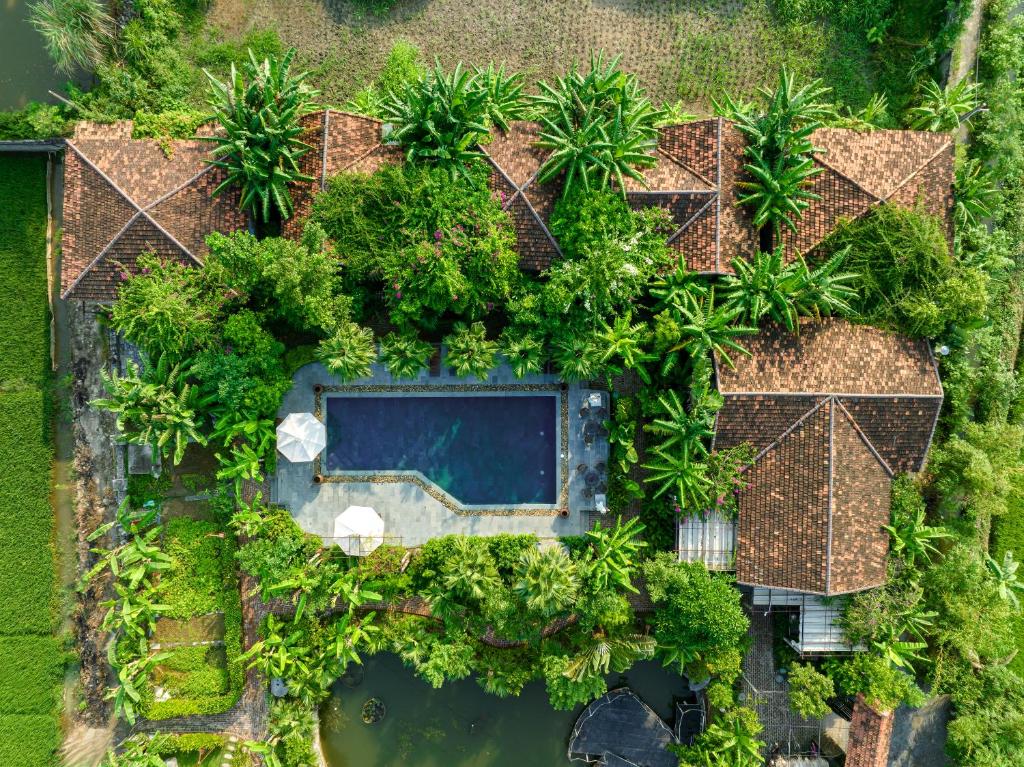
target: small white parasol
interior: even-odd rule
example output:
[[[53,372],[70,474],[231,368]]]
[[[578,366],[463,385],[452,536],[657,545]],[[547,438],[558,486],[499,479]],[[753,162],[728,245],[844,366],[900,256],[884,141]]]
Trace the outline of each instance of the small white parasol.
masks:
[[[373,508],[362,506],[351,506],[335,518],[333,537],[338,545],[350,556],[365,556],[383,544],[384,521]]]
[[[285,418],[277,428],[277,449],[292,463],[312,461],[326,446],[326,434],[325,425],[311,413],[292,413]]]

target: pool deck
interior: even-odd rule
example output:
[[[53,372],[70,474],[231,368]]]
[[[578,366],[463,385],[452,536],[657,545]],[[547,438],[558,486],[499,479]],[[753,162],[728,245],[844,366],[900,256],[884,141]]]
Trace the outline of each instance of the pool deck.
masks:
[[[278,455],[277,473],[270,478],[271,500],[287,508],[301,528],[330,542],[335,518],[350,505],[372,506],[385,521],[385,542],[412,547],[446,534],[495,535],[503,533],[530,534],[545,538],[582,534],[587,529],[594,502],[583,497],[583,481],[576,471],[577,465],[608,461],[607,440],[599,439],[589,447],[584,442],[579,411],[590,389],[571,383],[566,394],[568,406],[567,450],[564,460],[559,457],[560,486],[566,469],[568,517],[560,516],[558,509],[525,506],[491,510],[466,507],[456,511],[449,497],[422,476],[388,477],[386,481],[339,481],[313,482],[313,463],[292,463]],[[394,380],[382,365],[376,364],[372,376],[350,382],[354,387],[379,386],[391,396],[400,396],[404,386],[410,394],[421,393],[424,387],[443,389],[466,386],[509,387],[511,392],[525,385],[557,386],[561,381],[555,375],[536,375],[517,380],[505,363],[494,368],[486,381],[455,376],[446,366],[434,377],[424,370],[416,380]],[[282,418],[293,412],[317,412],[315,385],[344,390],[345,386],[317,362],[301,368],[293,377],[293,387],[285,397],[277,415]]]

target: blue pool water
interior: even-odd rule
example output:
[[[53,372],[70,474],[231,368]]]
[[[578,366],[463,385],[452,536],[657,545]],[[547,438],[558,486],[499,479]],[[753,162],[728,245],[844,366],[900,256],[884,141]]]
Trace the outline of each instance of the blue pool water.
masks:
[[[498,395],[450,395],[436,396],[329,396],[326,400],[326,472],[417,470],[465,505],[556,504],[557,454],[556,435],[557,395],[496,396]]]

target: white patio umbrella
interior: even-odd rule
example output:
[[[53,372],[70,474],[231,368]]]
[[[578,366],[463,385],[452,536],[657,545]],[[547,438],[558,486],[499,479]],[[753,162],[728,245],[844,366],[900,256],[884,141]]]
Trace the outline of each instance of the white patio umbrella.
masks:
[[[326,434],[325,425],[311,413],[292,413],[287,416],[277,428],[277,448],[290,462],[310,462],[326,447]]]
[[[383,544],[384,521],[373,508],[362,506],[350,506],[335,518],[333,537],[346,554],[353,556],[364,556],[370,553]]]

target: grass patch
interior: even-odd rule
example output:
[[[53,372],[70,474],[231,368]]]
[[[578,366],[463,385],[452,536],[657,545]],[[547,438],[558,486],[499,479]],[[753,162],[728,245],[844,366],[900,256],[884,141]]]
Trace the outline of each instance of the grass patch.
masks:
[[[997,562],[1001,562],[1006,551],[1012,551],[1017,562],[1024,559],[1024,479],[1018,476],[1012,481],[1013,487],[1009,500],[1007,512],[994,520],[992,555]],[[1019,612],[1016,617],[1016,632],[1018,655],[1010,662],[1010,668],[1019,674],[1024,675],[1024,612]]]
[[[214,522],[179,517],[167,521],[164,532],[163,547],[172,559],[172,567],[162,575],[163,592],[160,601],[168,606],[165,617],[176,620],[186,620],[213,613],[223,613],[223,646],[182,647],[169,650],[170,655],[153,674],[144,709],[146,718],[161,719],[188,715],[221,713],[230,709],[239,699],[244,682],[244,667],[239,658],[242,651],[242,621],[238,579],[235,567],[235,548],[233,536],[223,534],[221,526]],[[170,700],[157,701],[154,694],[157,685],[170,695]]]
[[[45,158],[31,155],[0,156],[0,274],[0,290],[6,299],[0,318],[0,433],[0,764],[22,767],[48,767],[55,764],[60,735],[58,714],[64,655],[54,637],[56,584],[52,543],[54,518],[49,501],[53,452],[48,395],[50,374],[45,240],[47,215]]]

